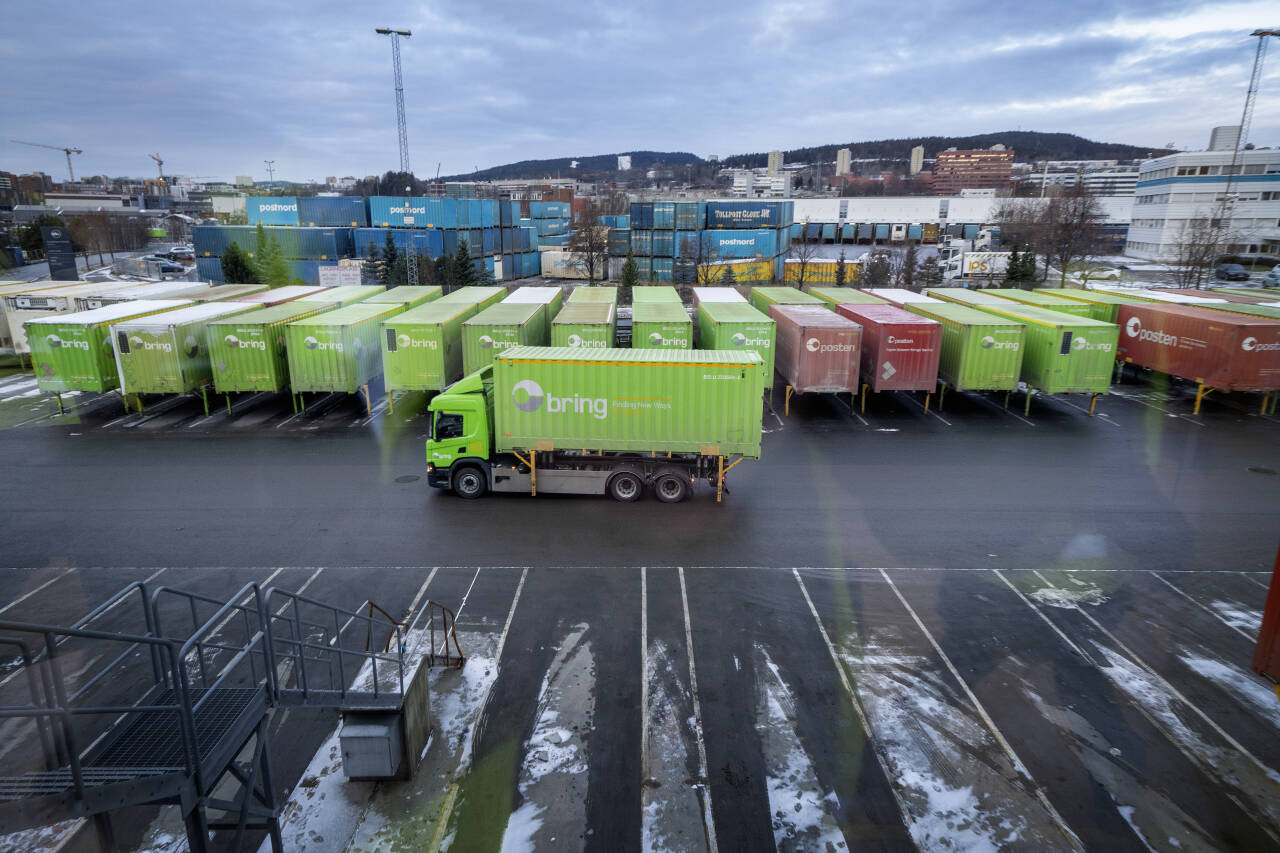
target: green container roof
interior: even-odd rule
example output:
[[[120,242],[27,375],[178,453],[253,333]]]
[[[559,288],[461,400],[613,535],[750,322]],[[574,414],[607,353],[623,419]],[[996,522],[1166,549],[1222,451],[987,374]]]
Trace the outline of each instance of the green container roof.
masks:
[[[996,325],[1026,325],[1024,322],[986,312],[970,307],[953,303],[940,302],[938,303],[909,303],[905,307],[912,312],[935,319],[956,324],[985,326]],[[1061,318],[1070,318],[1071,315],[1061,314]]]
[[[811,287],[808,292],[815,297],[831,304],[890,304],[886,300],[874,295],[851,287],[824,286],[822,287]]]
[[[363,302],[374,304],[402,304],[424,298],[429,298],[432,294],[441,292],[442,288],[438,286],[399,286],[372,295]]]
[[[1127,305],[1143,303],[1149,301],[1106,291],[1054,288],[1042,288],[1032,292],[1053,296],[1059,296],[1060,298],[1073,301],[1112,305]]]
[[[603,348],[588,349],[561,347],[538,347],[526,346],[509,348],[496,357],[494,361],[547,361],[570,362],[609,363],[715,364],[750,365],[759,365],[764,362],[754,350],[710,350]]]
[[[822,304],[823,300],[795,288],[782,286],[752,287],[752,293],[776,304]]]
[[[208,321],[254,310],[249,306],[242,304],[214,302],[190,305],[172,310],[124,321],[121,323],[131,328],[146,327],[166,327],[196,322]]]
[[[338,326],[354,324],[378,317],[384,314],[398,314],[400,306],[396,305],[357,303],[298,320],[289,325],[296,326]]]
[[[441,299],[409,309],[394,317],[396,325],[419,324],[433,324],[444,323],[475,308],[471,303],[463,304],[445,302]]]
[[[553,320],[553,324],[605,324],[614,322],[615,306],[610,303],[581,302],[566,304]]]
[[[1007,288],[988,289],[981,292],[1001,297],[1011,301],[1040,306],[1075,306],[1076,302],[1059,296],[1046,294],[1041,292]]]
[[[541,311],[545,310],[545,306],[535,303],[518,303],[502,302],[490,306],[464,322],[464,325],[520,325],[527,322]]]
[[[613,286],[575,286],[570,296],[570,301],[577,302],[611,302],[617,304],[617,288]]]
[[[56,324],[89,325],[113,322],[158,312],[167,311],[192,305],[191,300],[136,300],[117,303],[90,310],[69,313],[63,312],[52,312],[45,316],[34,318],[26,321],[27,325],[38,324]]]
[[[518,288],[503,301],[515,303],[549,304],[562,295],[562,289],[554,286],[524,286]]]
[[[667,302],[642,302],[633,304],[632,311],[633,325],[639,323],[664,323],[691,322],[690,318],[682,304]]]
[[[1192,307],[1202,307],[1208,309],[1270,319],[1280,319],[1280,307],[1257,304],[1251,304],[1227,302],[1220,304],[1211,304]]]
[[[307,315],[324,309],[323,305],[315,303],[292,301],[283,304],[253,309],[243,314],[234,317],[222,318],[213,321],[211,325],[226,324],[232,324],[240,326],[247,324],[276,325],[294,321]]]
[[[667,285],[645,285],[634,287],[632,291],[632,305],[662,303],[673,304],[683,304],[674,287]]]
[[[507,292],[505,287],[497,286],[465,286],[441,297],[437,302],[464,302],[471,304],[482,302],[497,295],[503,295]]]
[[[1069,328],[1114,328],[1115,324],[1070,314],[1047,308],[1006,301],[1008,307],[992,305],[983,305],[979,310],[985,313],[994,313],[1014,320],[1046,326]]]
[[[716,322],[774,322],[771,318],[748,303],[744,302],[701,302],[698,309]]]
[[[991,295],[989,291],[971,289],[967,288],[930,288],[926,290],[928,296],[956,301],[966,304],[989,303],[994,302],[998,304],[1009,301],[998,296]]]
[[[383,285],[348,285],[334,287],[316,295],[316,298],[328,300],[333,299],[347,300],[348,299],[366,297],[376,293],[384,292],[387,288]]]

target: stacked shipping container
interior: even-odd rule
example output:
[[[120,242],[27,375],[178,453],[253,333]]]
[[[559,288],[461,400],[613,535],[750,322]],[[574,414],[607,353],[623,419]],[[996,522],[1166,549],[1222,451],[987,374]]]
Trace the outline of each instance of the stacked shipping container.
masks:
[[[759,259],[772,262],[768,282],[782,279],[781,259],[790,247],[793,203],[785,201],[760,201],[688,202],[633,202],[626,243],[618,231],[611,233],[610,252],[622,256],[628,247],[637,260],[645,259],[643,278],[667,282],[675,280],[678,265],[681,280],[692,281],[699,276],[692,264],[707,264],[715,260]],[[752,274],[748,280],[752,282],[765,281],[761,276]]]

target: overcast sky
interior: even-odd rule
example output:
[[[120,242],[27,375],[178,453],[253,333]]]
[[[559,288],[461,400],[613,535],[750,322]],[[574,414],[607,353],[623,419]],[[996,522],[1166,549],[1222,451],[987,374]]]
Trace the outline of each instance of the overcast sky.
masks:
[[[161,154],[167,174],[267,177],[263,159],[274,159],[277,178],[300,180],[379,173],[397,166],[390,45],[375,25],[412,29],[401,48],[412,165],[418,175],[451,174],[526,159],[648,149],[724,155],[840,142],[920,135],[955,135],[1016,129],[1078,133],[1089,138],[1154,147],[1204,148],[1212,125],[1238,123],[1255,49],[1254,28],[1280,25],[1280,3],[1087,0],[1053,3],[1000,0],[893,3],[810,2],[625,2],[566,0],[279,3],[268,0],[162,4],[151,2],[44,2],[7,5],[0,37],[4,76],[0,169],[67,177],[63,154],[12,144],[7,138],[81,147],[77,174],[154,175],[149,153]],[[1250,138],[1257,145],[1280,145],[1280,44],[1273,38]]]

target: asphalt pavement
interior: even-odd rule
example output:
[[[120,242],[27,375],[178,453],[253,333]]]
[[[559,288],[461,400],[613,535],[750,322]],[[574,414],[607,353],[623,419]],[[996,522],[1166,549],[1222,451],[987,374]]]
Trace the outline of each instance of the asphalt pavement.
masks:
[[[343,784],[330,713],[291,711],[272,720],[277,787],[292,797],[285,811],[287,849],[735,849],[1279,849],[1280,702],[1247,668],[1280,528],[1280,419],[1260,414],[1252,396],[1214,397],[1194,416],[1187,388],[1131,379],[1100,399],[1096,418],[1084,398],[1035,398],[1026,417],[1019,397],[948,394],[943,411],[917,394],[870,396],[865,413],[842,397],[793,397],[790,417],[766,409],[763,459],[735,466],[723,504],[702,484],[687,504],[617,504],[601,498],[498,496],[470,503],[425,487],[421,401],[411,396],[366,413],[353,398],[315,398],[302,416],[278,398],[243,398],[206,416],[198,400],[151,401],[143,414],[126,414],[113,397],[82,396],[61,417],[16,374],[0,379],[7,494],[0,582],[0,617],[67,624],[133,579],[225,596],[252,581],[343,604],[372,599],[396,615],[429,598],[455,610],[467,667],[432,673],[436,737],[414,782]],[[177,850],[181,829],[169,809],[122,814],[116,830],[130,849]]]

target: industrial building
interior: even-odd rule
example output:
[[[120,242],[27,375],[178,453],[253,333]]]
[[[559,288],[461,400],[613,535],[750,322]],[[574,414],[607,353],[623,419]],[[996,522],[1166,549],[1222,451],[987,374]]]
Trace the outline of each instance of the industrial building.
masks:
[[[962,189],[977,188],[1002,188],[1010,185],[1015,152],[997,144],[990,149],[980,150],[958,150],[953,148],[938,152],[932,173],[934,190],[941,195],[955,195]]]
[[[1143,259],[1168,261],[1176,258],[1185,232],[1191,222],[1207,219],[1219,208],[1228,189],[1228,178],[1234,156],[1236,163],[1235,174],[1230,177],[1230,195],[1234,198],[1224,251],[1229,254],[1257,254],[1280,255],[1280,148],[1263,148],[1233,152],[1234,137],[1216,127],[1210,144],[1227,145],[1225,149],[1173,154],[1144,162],[1140,167],[1128,239],[1124,254]]]

